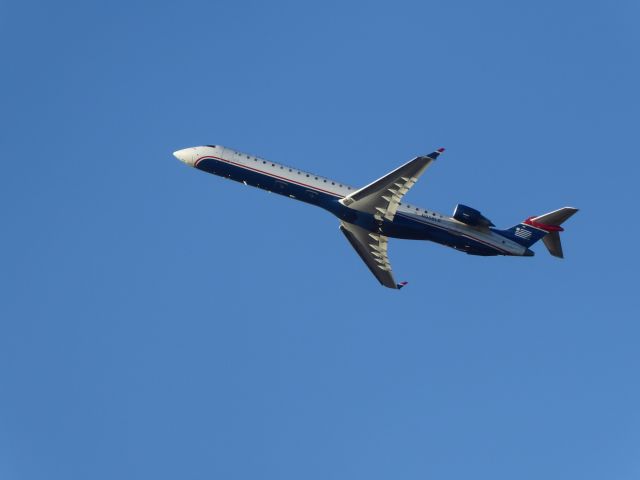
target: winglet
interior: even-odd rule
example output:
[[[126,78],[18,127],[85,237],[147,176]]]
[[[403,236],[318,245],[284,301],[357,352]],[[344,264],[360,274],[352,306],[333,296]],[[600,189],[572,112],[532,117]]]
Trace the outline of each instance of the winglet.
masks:
[[[445,148],[438,148],[437,150],[425,156],[432,159],[433,160],[437,159],[441,153],[445,152]]]
[[[397,284],[397,289],[401,289],[409,283],[406,281],[404,281]]]

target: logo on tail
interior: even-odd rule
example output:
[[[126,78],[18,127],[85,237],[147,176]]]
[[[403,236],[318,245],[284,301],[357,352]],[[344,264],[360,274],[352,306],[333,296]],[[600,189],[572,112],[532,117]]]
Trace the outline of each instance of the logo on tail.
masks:
[[[520,227],[515,227],[515,231],[514,235],[525,240],[527,240],[531,238],[532,233],[525,229]]]
[[[559,233],[565,230],[560,225],[579,210],[571,207],[563,207],[563,208],[550,212],[540,216],[530,217],[519,224],[507,230],[499,231],[501,235],[527,248],[542,239],[550,254],[563,259],[563,253]]]

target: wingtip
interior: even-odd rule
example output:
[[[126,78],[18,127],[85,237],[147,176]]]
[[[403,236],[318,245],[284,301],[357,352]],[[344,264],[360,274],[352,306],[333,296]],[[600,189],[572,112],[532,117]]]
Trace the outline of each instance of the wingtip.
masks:
[[[397,288],[400,289],[401,289],[409,283],[406,281],[404,281],[397,284]]]
[[[433,159],[431,160],[436,160],[445,150],[445,148],[441,148],[443,147],[439,148],[433,152],[425,156],[427,157]]]

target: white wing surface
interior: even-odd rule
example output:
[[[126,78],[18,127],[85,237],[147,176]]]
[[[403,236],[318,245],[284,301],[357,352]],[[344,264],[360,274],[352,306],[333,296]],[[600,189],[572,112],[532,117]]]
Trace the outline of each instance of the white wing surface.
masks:
[[[340,200],[342,204],[356,210],[373,214],[380,223],[384,220],[392,221],[402,198],[415,183],[424,171],[445,149],[441,148],[429,155],[417,157],[377,180]]]
[[[371,232],[365,229],[353,224],[345,222],[341,222],[340,229],[346,237],[379,282],[386,287],[394,289],[402,288],[406,282],[397,284],[394,278],[387,254],[388,239],[386,236]]]

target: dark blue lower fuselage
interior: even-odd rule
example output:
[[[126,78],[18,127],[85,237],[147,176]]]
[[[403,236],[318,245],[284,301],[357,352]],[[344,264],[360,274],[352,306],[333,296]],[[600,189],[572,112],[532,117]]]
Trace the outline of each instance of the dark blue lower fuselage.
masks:
[[[368,230],[381,233],[388,237],[407,239],[427,240],[442,244],[474,255],[503,255],[508,253],[478,240],[454,231],[446,227],[445,223],[435,218],[426,221],[419,215],[398,211],[394,217],[393,221],[384,221],[381,226],[371,214],[354,210],[342,205],[339,201],[344,197],[291,181],[284,178],[271,175],[240,166],[230,162],[215,158],[204,158],[197,163],[196,168],[203,171],[240,182],[317,206],[327,210],[340,219],[360,226]]]

